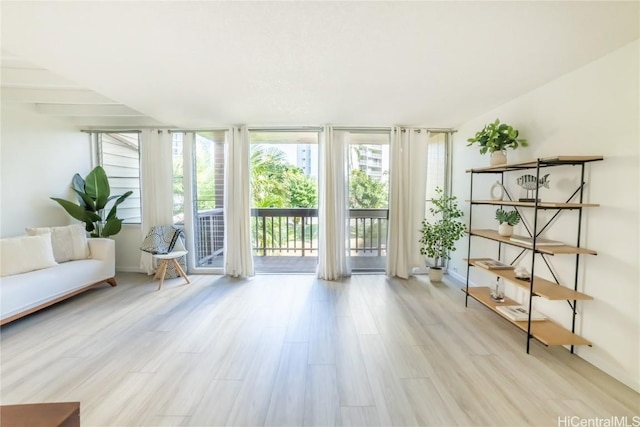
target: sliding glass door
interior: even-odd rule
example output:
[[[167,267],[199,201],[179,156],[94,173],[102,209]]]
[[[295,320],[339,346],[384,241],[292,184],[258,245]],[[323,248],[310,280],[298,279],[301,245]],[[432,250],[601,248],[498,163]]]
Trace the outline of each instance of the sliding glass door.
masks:
[[[353,271],[384,271],[386,262],[388,213],[389,155],[389,133],[360,133],[352,132],[349,136],[348,167],[349,185],[348,193],[349,213],[348,252],[350,266]]]
[[[191,268],[199,272],[210,272],[219,273],[223,267],[224,229],[224,180],[226,129],[217,131],[187,132],[175,132],[173,136],[174,196],[174,223],[184,226],[187,236],[187,245],[191,250]]]
[[[251,147],[251,184],[252,192],[251,227],[255,268],[257,273],[292,272],[315,272],[317,261],[317,240],[318,224],[317,201],[318,153],[318,131],[252,131],[250,135]]]

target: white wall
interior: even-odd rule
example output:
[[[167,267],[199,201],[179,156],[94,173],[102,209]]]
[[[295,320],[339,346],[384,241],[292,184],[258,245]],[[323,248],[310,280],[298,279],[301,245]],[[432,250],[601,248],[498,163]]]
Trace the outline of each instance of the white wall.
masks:
[[[140,257],[141,253],[140,248],[143,239],[143,235],[140,224],[123,224],[121,232],[114,236],[112,236],[116,244],[116,267],[117,271],[132,272],[141,272],[140,263]]]
[[[76,172],[84,176],[92,169],[91,152],[89,135],[69,124],[37,113],[28,105],[3,103],[1,114],[2,123],[0,145],[0,178],[1,182],[0,203],[0,238],[25,234],[25,227],[66,225],[75,222],[57,203],[48,198],[53,196],[75,201],[75,196],[70,187],[72,177]],[[116,243],[116,270],[121,271],[140,271],[139,265],[141,233],[139,224],[125,224],[121,232],[113,237]]]
[[[72,176],[77,172],[85,176],[91,169],[91,160],[89,136],[80,132],[77,128],[57,120],[37,114],[28,106],[21,104],[2,104],[2,124],[0,145],[1,177],[0,237],[6,237],[25,234],[25,227],[66,225],[75,221],[55,202],[49,199],[50,196],[74,199],[70,186]]]
[[[476,146],[466,147],[466,140],[486,123],[497,117],[517,128],[530,143],[530,147],[508,152],[510,162],[559,155],[603,155],[605,160],[587,166],[585,202],[600,203],[600,207],[585,210],[582,245],[598,251],[598,255],[581,257],[579,289],[595,298],[579,305],[580,315],[577,321],[577,332],[593,343],[593,347],[577,347],[577,354],[634,389],[640,392],[640,279],[638,239],[640,235],[639,162],[640,141],[639,124],[639,41],[635,42],[462,125],[455,137],[453,151],[453,190],[468,214],[468,205],[470,181],[466,169],[488,165],[489,158],[480,155]],[[541,197],[548,200],[561,199],[562,195],[569,195],[579,184],[578,167],[548,168],[545,173],[550,173],[551,189],[541,189]],[[577,234],[575,212],[566,212],[544,236],[573,243]],[[564,301],[548,301],[536,298],[536,306],[539,310],[566,325],[570,325],[570,309]],[[563,283],[572,286],[575,256],[554,256],[552,263]],[[497,228],[497,222],[493,220],[495,207],[474,206],[474,228]],[[467,240],[460,241],[450,266],[452,274],[466,275]],[[474,186],[474,199],[489,199],[489,185],[498,177],[475,175]],[[473,237],[471,256],[496,256],[496,244]],[[526,172],[512,172],[506,176],[507,188],[521,198],[514,180]],[[485,286],[492,279],[472,270],[471,281]],[[517,300],[524,301],[526,293],[509,287],[509,294]],[[550,274],[536,267],[536,274],[549,278]],[[520,224],[518,234],[525,234]]]

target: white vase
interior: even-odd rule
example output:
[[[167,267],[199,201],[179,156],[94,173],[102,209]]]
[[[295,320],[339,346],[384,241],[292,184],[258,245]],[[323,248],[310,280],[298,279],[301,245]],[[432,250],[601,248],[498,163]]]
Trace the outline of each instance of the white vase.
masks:
[[[442,280],[443,271],[441,267],[430,267],[429,270],[429,276],[430,282],[441,282]]]
[[[513,226],[512,226],[505,222],[504,222],[499,225],[498,231],[499,235],[506,237],[510,237],[513,233]]]
[[[507,159],[506,152],[504,151],[495,151],[490,154],[490,166],[496,166],[500,165],[505,164],[507,163]]]

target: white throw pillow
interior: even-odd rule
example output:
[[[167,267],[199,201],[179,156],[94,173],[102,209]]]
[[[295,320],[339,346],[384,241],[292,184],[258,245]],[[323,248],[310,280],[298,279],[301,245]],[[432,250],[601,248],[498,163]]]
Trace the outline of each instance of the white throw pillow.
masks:
[[[6,276],[23,273],[50,267],[57,265],[54,258],[51,241],[51,234],[48,233],[35,236],[25,236],[13,238],[0,239],[0,276]]]
[[[51,234],[51,239],[55,261],[59,263],[72,260],[87,259],[90,255],[87,239],[86,232],[82,224],[74,224],[67,226],[56,227],[26,228],[27,234],[31,236],[49,233]]]

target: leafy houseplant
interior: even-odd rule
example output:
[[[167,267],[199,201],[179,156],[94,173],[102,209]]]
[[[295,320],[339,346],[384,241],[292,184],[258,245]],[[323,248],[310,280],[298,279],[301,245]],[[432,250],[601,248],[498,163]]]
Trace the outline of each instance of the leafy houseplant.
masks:
[[[110,195],[110,188],[107,175],[102,166],[96,166],[84,179],[77,173],[73,176],[71,188],[75,191],[78,197],[78,204],[60,198],[50,197],[61,205],[72,217],[85,223],[85,230],[90,233],[91,237],[107,237],[117,234],[121,229],[122,219],[117,218],[117,206],[133,193],[128,191],[122,195]],[[115,201],[106,215],[106,208],[107,204],[115,198]]]
[[[518,212],[514,210],[512,211],[507,211],[500,209],[496,209],[496,220],[498,220],[500,224],[505,223],[511,226],[514,226],[518,224],[520,220],[520,216]]]
[[[455,251],[455,242],[464,236],[465,229],[465,225],[459,220],[463,215],[462,211],[458,208],[456,196],[446,196],[441,188],[436,188],[437,197],[431,200],[433,206],[428,210],[436,219],[432,223],[427,219],[423,219],[421,231],[422,235],[419,241],[421,245],[420,253],[434,259],[434,267],[430,268],[430,278],[432,269],[441,270],[444,265],[444,260],[450,259],[450,252]]]
[[[519,213],[515,210],[511,211],[506,211],[502,209],[497,209],[495,217],[499,222],[499,226],[498,231],[499,235],[507,237],[513,235],[513,226],[517,225],[520,221],[520,217]]]
[[[488,151],[492,156],[491,165],[503,164],[507,162],[505,152],[507,148],[515,149],[521,146],[525,147],[529,145],[525,139],[518,139],[519,131],[507,124],[503,123],[502,124],[498,118],[493,122],[485,125],[483,129],[477,132],[473,138],[469,138],[467,146],[470,146],[476,143],[480,146],[480,153],[485,155]]]

